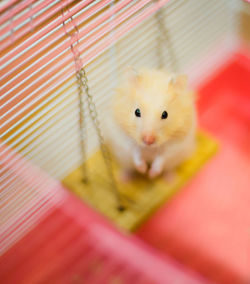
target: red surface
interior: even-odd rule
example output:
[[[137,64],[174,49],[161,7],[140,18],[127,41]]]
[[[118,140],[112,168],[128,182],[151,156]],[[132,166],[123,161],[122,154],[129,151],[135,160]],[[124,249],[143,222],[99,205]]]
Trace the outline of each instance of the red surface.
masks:
[[[197,90],[201,96],[198,103],[200,122],[201,126],[213,134],[219,141],[220,149],[214,158],[203,167],[197,176],[178,194],[168,203],[167,203],[138,230],[137,235],[147,242],[158,248],[163,252],[168,253],[189,266],[196,269],[214,281],[229,284],[250,283],[250,57],[238,54],[212,78]]]

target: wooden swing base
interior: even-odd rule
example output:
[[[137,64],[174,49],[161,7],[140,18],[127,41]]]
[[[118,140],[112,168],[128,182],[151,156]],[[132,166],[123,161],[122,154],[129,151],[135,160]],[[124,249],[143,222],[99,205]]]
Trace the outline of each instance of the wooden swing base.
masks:
[[[126,230],[133,231],[150,215],[162,204],[167,200],[191,179],[191,178],[212,155],[216,152],[218,145],[216,141],[208,135],[201,131],[197,135],[197,148],[192,157],[181,165],[176,171],[176,175],[171,181],[167,182],[162,178],[154,180],[150,180],[144,177],[138,176],[133,181],[126,183],[119,182],[119,167],[114,163],[114,173],[118,184],[119,190],[124,200],[125,210],[120,212],[117,208],[118,204],[114,193],[111,189],[103,160],[100,151],[91,156],[87,161],[87,165],[89,173],[89,180],[87,184],[83,182],[82,167],[78,168],[68,175],[63,181],[64,185],[71,191],[92,207],[109,218],[119,227]]]

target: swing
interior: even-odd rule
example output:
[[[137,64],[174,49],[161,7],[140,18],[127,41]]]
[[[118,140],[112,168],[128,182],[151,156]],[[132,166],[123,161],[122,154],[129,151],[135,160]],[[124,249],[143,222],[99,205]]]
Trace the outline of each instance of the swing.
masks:
[[[87,76],[81,60],[80,53],[77,48],[78,40],[78,29],[71,17],[75,32],[70,35],[65,28],[65,32],[71,39],[75,36],[77,40],[75,45],[71,44],[71,49],[74,56],[77,83],[78,87],[79,111],[79,121],[80,141],[82,156],[84,161],[82,165],[71,173],[63,180],[63,184],[85,202],[109,218],[119,227],[126,230],[133,231],[162,204],[187,183],[206,161],[216,152],[217,146],[216,141],[207,134],[201,131],[197,132],[197,147],[192,157],[177,168],[175,178],[170,182],[160,179],[153,181],[140,177],[126,184],[119,182],[119,167],[113,160],[103,138],[97,111],[92,94],[90,94]],[[100,150],[86,160],[86,141],[87,137],[85,129],[86,118],[86,114],[83,107],[84,101],[86,101],[89,114],[99,141]],[[156,19],[160,34],[168,45],[168,51],[172,59],[171,64],[172,71],[178,70],[177,65],[167,29],[163,23],[161,10],[156,12]],[[159,35],[158,39],[159,53],[159,67],[162,67],[162,41]],[[63,10],[61,15],[64,17]]]

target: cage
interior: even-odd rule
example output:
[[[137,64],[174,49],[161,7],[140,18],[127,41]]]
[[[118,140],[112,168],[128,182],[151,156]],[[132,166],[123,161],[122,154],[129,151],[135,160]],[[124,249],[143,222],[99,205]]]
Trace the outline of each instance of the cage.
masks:
[[[206,1],[182,0],[118,0],[89,1],[67,0],[7,0],[0,3],[1,67],[1,242],[0,273],[3,283],[224,283],[250,283],[250,243],[249,218],[250,199],[248,174],[250,170],[250,78],[249,41],[250,37],[249,2],[237,0]],[[190,83],[199,98],[197,104],[201,132],[197,134],[198,147],[193,157],[178,169],[178,178],[172,183],[139,179],[125,186],[119,182],[117,165],[113,163],[102,138],[102,119],[108,115],[107,107],[123,69],[127,65],[165,68],[188,74]]]

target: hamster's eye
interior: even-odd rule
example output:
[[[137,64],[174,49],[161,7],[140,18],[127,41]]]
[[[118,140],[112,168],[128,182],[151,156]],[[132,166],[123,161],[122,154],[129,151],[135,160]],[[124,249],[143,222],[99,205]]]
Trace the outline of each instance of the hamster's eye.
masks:
[[[163,111],[162,116],[161,114],[161,119],[165,119],[169,116],[168,115],[167,111]]]
[[[141,117],[141,114],[140,109],[137,108],[135,111],[136,118],[137,117]]]

